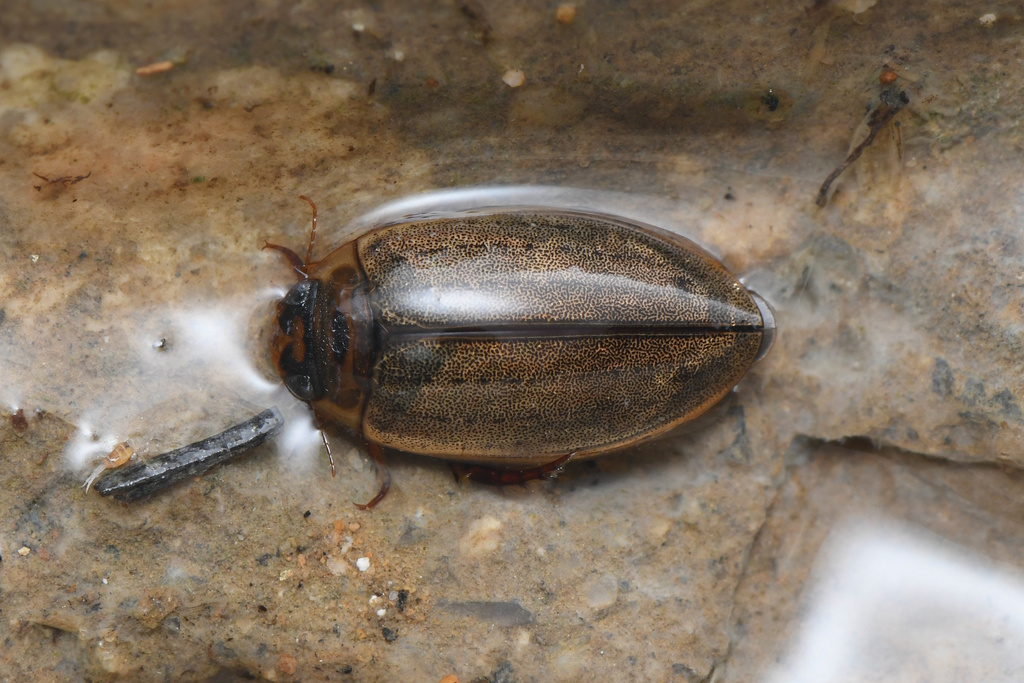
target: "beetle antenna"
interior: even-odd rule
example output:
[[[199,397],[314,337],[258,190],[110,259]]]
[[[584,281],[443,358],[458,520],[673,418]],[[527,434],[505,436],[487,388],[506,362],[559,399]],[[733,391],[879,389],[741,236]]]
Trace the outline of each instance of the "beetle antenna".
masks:
[[[336,477],[336,468],[331,449],[326,433],[322,428],[319,431],[329,459],[331,469],[332,477]]]
[[[310,237],[308,245],[306,257],[303,266],[303,270],[304,274],[308,274],[308,270],[315,240],[317,223],[317,208],[314,202],[308,197],[300,194],[299,198],[307,202],[312,207],[312,223]]]

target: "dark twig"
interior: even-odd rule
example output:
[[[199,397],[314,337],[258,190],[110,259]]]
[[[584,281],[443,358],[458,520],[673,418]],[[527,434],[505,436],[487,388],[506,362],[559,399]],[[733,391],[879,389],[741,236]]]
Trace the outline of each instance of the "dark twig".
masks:
[[[94,487],[103,496],[113,495],[119,500],[130,502],[153,494],[186,479],[199,475],[214,466],[225,462],[256,447],[278,432],[285,422],[282,416],[276,407],[264,411],[247,421],[216,435],[184,447],[114,471],[99,481]]]

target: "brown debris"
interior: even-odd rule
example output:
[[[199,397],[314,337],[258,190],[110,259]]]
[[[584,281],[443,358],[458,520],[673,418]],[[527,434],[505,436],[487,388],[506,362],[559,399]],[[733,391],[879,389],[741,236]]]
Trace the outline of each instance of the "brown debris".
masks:
[[[881,94],[879,105],[874,108],[869,115],[867,124],[869,129],[869,135],[852,150],[844,162],[837,167],[824,181],[818,193],[816,200],[817,206],[824,207],[828,202],[828,193],[831,186],[841,173],[860,157],[864,150],[872,144],[879,131],[889,124],[900,110],[909,103],[909,99],[905,92],[894,87],[886,90]]]
[[[28,427],[27,419],[25,417],[23,409],[19,408],[15,412],[11,417],[12,428],[17,432],[24,432]]]
[[[53,178],[49,178],[33,171],[33,175],[43,180],[46,185],[53,185],[60,184],[64,187],[68,187],[90,177],[91,175],[91,171],[85,175],[73,176],[64,176]],[[41,191],[43,185],[32,186],[38,191]]]
[[[136,74],[140,76],[148,76],[167,72],[173,69],[175,65],[172,61],[164,60],[136,68]]]
[[[463,15],[468,19],[473,27],[477,40],[486,45],[489,41],[492,27],[486,18],[482,5],[476,0],[461,0],[458,4],[458,8]]]
[[[297,670],[297,660],[291,654],[283,653],[279,655],[277,662],[277,668],[282,674],[289,675],[294,675]]]
[[[566,25],[572,24],[576,16],[577,8],[575,4],[569,3],[563,3],[557,7],[555,15],[556,20],[559,24]]]

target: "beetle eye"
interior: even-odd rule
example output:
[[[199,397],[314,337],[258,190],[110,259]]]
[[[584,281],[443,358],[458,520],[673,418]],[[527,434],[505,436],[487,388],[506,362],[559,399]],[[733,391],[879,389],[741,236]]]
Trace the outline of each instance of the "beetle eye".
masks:
[[[301,400],[306,401],[314,400],[316,397],[310,378],[302,375],[290,375],[284,379],[284,383],[292,394]]]

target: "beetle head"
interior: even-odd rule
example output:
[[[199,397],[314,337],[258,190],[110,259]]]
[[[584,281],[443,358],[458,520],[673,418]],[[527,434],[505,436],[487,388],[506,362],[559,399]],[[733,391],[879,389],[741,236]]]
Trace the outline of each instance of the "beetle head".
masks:
[[[269,343],[271,360],[289,391],[300,400],[308,402],[322,398],[325,393],[323,382],[325,371],[325,359],[317,352],[316,335],[316,305],[321,283],[313,278],[297,283],[276,306]]]

